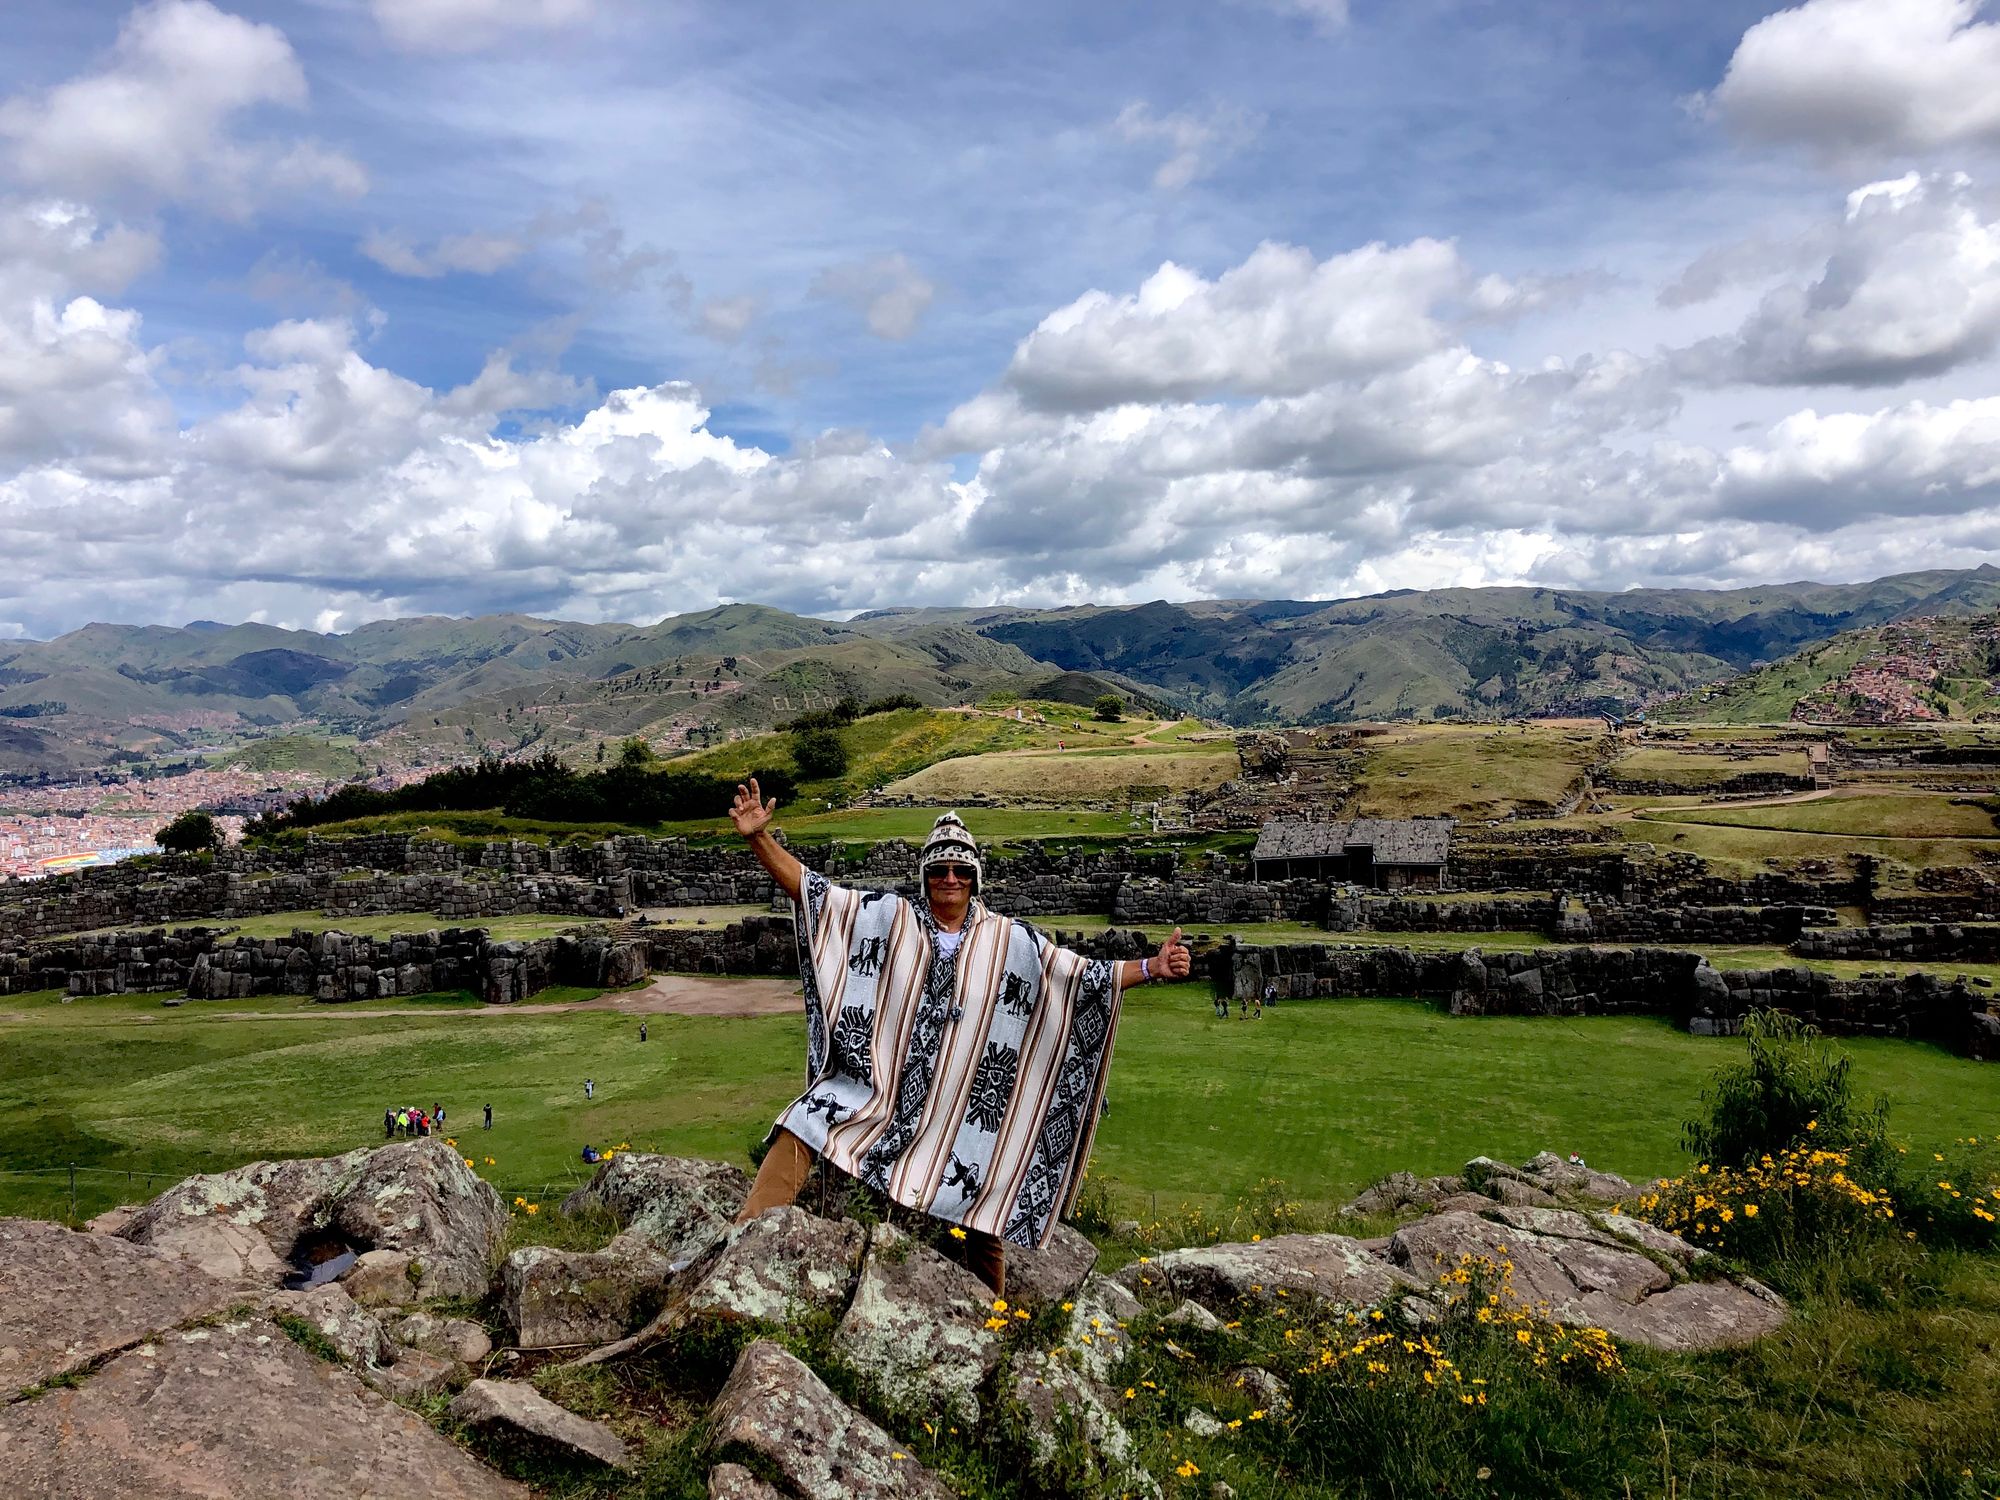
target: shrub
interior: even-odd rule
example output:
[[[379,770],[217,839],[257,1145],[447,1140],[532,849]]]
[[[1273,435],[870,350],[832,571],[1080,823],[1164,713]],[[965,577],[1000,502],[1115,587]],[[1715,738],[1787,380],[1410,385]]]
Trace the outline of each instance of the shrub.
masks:
[[[221,833],[210,813],[191,809],[180,814],[154,834],[154,841],[160,848],[171,852],[196,853],[219,849],[223,843]]]
[[[1660,1180],[1634,1204],[1633,1214],[1705,1250],[1724,1253],[1743,1263],[1769,1270],[1845,1252],[1893,1227],[1896,1216],[1890,1191],[1856,1181],[1850,1173],[1850,1154],[1843,1150],[1799,1145],[1741,1167],[1704,1164],[1682,1177]],[[1817,1134],[1817,1122],[1807,1121],[1807,1134]]]
[[[1789,1015],[1768,1010],[1751,1012],[1742,1025],[1749,1051],[1742,1062],[1720,1069],[1703,1093],[1703,1115],[1684,1124],[1683,1145],[1700,1162],[1722,1167],[1747,1167],[1804,1142],[1853,1152],[1858,1168],[1878,1182],[1886,1179],[1891,1167],[1886,1128],[1887,1099],[1878,1097],[1864,1105],[1855,1099],[1849,1074],[1852,1060],[1815,1028]]]
[[[925,706],[921,700],[911,693],[903,692],[870,700],[861,710],[861,716],[870,716],[881,713],[909,709],[921,709]]]
[[[1093,718],[1100,721],[1116,722],[1122,719],[1123,704],[1117,695],[1108,693],[1098,697],[1093,704]]]
[[[800,777],[809,781],[842,776],[848,768],[848,753],[837,732],[827,727],[809,727],[795,730],[791,742],[792,756]]]
[[[1907,1227],[1928,1244],[1978,1249],[2000,1248],[2000,1141],[1990,1137],[1959,1138],[1948,1151],[1911,1153],[1904,1158],[1897,1198]]]

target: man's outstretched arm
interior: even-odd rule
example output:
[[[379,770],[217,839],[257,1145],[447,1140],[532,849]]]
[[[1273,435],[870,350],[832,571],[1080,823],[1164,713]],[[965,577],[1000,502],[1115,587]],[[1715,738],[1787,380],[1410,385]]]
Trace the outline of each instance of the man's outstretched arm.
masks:
[[[796,903],[801,898],[803,868],[798,860],[775,839],[769,829],[777,804],[775,797],[765,803],[757,779],[752,777],[747,784],[739,784],[730,812],[731,820],[738,833],[745,837],[758,860],[783,892]]]
[[[1147,959],[1122,961],[1120,967],[1120,988],[1129,988],[1148,981],[1179,980],[1187,978],[1191,971],[1191,954],[1183,942],[1180,928],[1176,927],[1171,937],[1163,943],[1158,953]]]

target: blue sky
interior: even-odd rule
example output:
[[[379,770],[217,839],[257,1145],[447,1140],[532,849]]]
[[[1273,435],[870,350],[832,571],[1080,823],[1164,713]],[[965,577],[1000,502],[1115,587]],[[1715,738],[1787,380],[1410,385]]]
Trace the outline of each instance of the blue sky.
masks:
[[[1442,583],[1726,584],[1982,562],[2000,550],[2000,217],[1991,182],[2000,111],[2000,26],[1972,0],[1809,0],[1805,5],[1266,0],[1074,5],[643,4],[633,0],[158,0],[22,9],[0,61],[0,536],[24,566],[0,587],[0,632],[43,636],[94,619],[245,617],[342,629],[387,614],[507,609],[638,620],[744,597],[829,615],[895,603],[1052,603],[1254,594],[1316,597]]]

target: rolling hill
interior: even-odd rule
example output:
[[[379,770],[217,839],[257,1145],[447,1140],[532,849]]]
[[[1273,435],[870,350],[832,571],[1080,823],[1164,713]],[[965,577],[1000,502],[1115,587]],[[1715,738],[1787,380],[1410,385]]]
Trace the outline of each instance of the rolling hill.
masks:
[[[997,691],[1040,692],[1064,673],[1083,688],[1102,683],[1148,703],[1249,724],[1589,712],[1651,704],[1852,633],[1925,616],[1970,617],[2000,609],[2000,568],[1911,573],[1857,584],[1790,583],[1732,590],[1635,590],[1613,593],[1523,587],[1397,591],[1348,600],[1203,601],[1041,610],[1001,607],[879,609],[839,624],[745,602],[668,618],[652,625],[578,624],[517,615],[377,621],[343,635],[201,621],[182,628],[92,624],[51,641],[0,644],[0,773],[51,773],[277,732],[333,731],[381,743],[389,758],[433,759],[542,745],[567,753],[628,733],[669,741],[768,727],[823,700],[908,693],[935,706]]]

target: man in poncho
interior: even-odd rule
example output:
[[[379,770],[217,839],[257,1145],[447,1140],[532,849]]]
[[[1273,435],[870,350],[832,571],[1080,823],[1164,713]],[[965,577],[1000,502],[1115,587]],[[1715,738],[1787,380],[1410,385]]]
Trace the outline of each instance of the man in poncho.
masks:
[[[1177,929],[1154,957],[1131,961],[1090,960],[1058,947],[1026,923],[1000,916],[976,898],[982,873],[977,844],[955,813],[939,817],[918,858],[918,896],[846,889],[803,867],[768,831],[775,808],[753,780],[738,789],[731,820],[795,908],[807,1022],[807,1089],[776,1121],[770,1147],[739,1217],[745,1219],[795,1200],[816,1155],[903,1204],[963,1228],[969,1266],[998,1292],[1004,1291],[1004,1242],[1038,1247],[1073,1200],[1100,1110],[1123,989],[1148,980],[1187,977],[1191,959]]]

